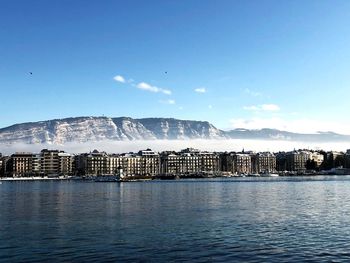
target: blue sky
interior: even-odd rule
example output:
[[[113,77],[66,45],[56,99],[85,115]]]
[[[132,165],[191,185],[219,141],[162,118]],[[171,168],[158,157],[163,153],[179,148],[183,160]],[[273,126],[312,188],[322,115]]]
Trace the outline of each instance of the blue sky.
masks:
[[[77,116],[129,116],[134,118],[151,117],[171,117],[183,119],[208,120],[220,129],[227,129],[240,127],[253,128],[266,127],[305,132],[333,130],[337,132],[350,133],[350,124],[348,120],[350,89],[350,1],[199,1],[67,1],[30,1],[2,0],[0,11],[0,85],[1,96],[0,111],[0,128],[16,123]]]

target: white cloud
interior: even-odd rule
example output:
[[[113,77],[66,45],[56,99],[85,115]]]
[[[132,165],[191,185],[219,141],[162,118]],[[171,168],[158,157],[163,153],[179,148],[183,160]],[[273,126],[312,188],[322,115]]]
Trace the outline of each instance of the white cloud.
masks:
[[[125,83],[126,82],[124,77],[120,75],[116,75],[113,79],[118,82]]]
[[[204,87],[200,87],[202,88],[196,88],[194,91],[198,93],[206,93],[206,88]]]
[[[248,94],[252,96],[257,97],[261,96],[263,95],[259,92],[251,90],[247,88],[244,90],[247,94]]]
[[[281,108],[277,105],[275,104],[261,104],[263,105],[259,105],[245,106],[243,108],[244,110],[255,111],[279,111],[280,109]]]
[[[262,106],[261,104],[261,109],[264,111],[279,111],[280,109],[280,107],[278,105],[274,104],[263,104]]]
[[[208,108],[211,109],[214,107],[212,105],[208,105]]]
[[[181,106],[180,105],[179,110],[183,110],[183,107]]]
[[[271,118],[266,118],[236,119],[230,119],[231,127],[234,128],[259,129],[264,128],[269,128],[287,131],[302,133],[315,133],[319,131],[324,132],[330,131],[335,132],[342,134],[350,134],[350,123],[338,123],[333,121],[317,120],[304,118],[287,120],[279,117],[273,117]]]
[[[154,86],[151,85],[145,82],[141,82],[136,85],[135,83],[134,85],[134,79],[130,78],[126,80],[123,76],[119,75],[116,75],[113,79],[118,82],[123,83],[127,83],[132,86],[137,88],[140,89],[156,93],[162,93],[167,95],[171,95],[172,93],[169,89],[165,89]]]
[[[160,89],[160,93],[161,92],[167,95],[171,95],[173,93],[169,90],[165,89]]]
[[[137,88],[150,91],[153,92],[159,92],[159,89],[157,87],[153,86],[150,85],[144,82],[142,82],[138,84],[137,87]]]
[[[171,99],[167,99],[169,100],[161,100],[160,103],[173,105],[176,104],[175,100]]]
[[[167,95],[171,95],[171,91],[167,89],[158,88],[158,87],[150,85],[150,84],[144,82],[140,82],[136,87],[140,89],[156,93],[162,93]]]

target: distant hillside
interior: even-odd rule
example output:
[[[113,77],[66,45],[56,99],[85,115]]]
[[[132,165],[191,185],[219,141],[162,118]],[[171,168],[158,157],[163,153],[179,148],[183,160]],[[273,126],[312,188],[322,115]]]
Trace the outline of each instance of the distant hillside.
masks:
[[[332,132],[311,134],[302,134],[272,129],[251,130],[243,129],[236,129],[229,131],[223,131],[218,129],[208,122],[204,121],[181,120],[170,118],[153,118],[135,119],[127,117],[110,118],[108,117],[76,117],[74,118],[69,118],[17,124],[4,128],[0,129],[0,144],[6,144],[21,143],[32,144],[41,143],[62,144],[68,142],[93,142],[105,140],[127,141],[130,140],[158,140],[162,139],[173,140],[204,139],[252,139],[275,140],[306,141],[350,141],[350,136],[337,134]]]

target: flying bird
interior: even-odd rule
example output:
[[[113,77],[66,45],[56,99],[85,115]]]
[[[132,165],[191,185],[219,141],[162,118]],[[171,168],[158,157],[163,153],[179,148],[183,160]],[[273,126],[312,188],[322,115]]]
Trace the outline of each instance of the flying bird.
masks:
[[[167,74],[167,71],[165,71],[165,74]]]
[[[29,71],[30,75],[31,75],[34,73],[30,72]]]

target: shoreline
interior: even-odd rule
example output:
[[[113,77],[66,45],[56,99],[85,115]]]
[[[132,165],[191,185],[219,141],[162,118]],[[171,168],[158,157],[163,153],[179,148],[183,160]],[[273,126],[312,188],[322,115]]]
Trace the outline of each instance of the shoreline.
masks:
[[[4,178],[0,178],[0,181],[43,181],[60,180],[70,180],[73,178],[69,177],[15,177],[17,178],[9,177],[2,177]]]
[[[136,178],[133,179],[131,178],[124,180],[112,181],[114,180],[95,180],[98,178],[81,178],[72,176],[52,177],[15,177],[17,178],[9,177],[4,177],[0,178],[0,182],[5,181],[11,182],[18,181],[61,181],[65,180],[78,181],[106,182],[139,182],[157,180],[167,180],[174,181],[172,180],[201,179],[212,179],[216,178],[227,179],[252,178],[259,178],[263,179],[270,178],[274,178],[297,177],[310,177],[327,176],[331,177],[338,176],[350,176],[348,174],[344,175],[322,174],[314,174],[310,175],[291,175],[269,176],[226,176],[204,177],[191,177],[171,178],[173,177],[165,178],[166,177],[160,178],[144,178],[140,179]]]

